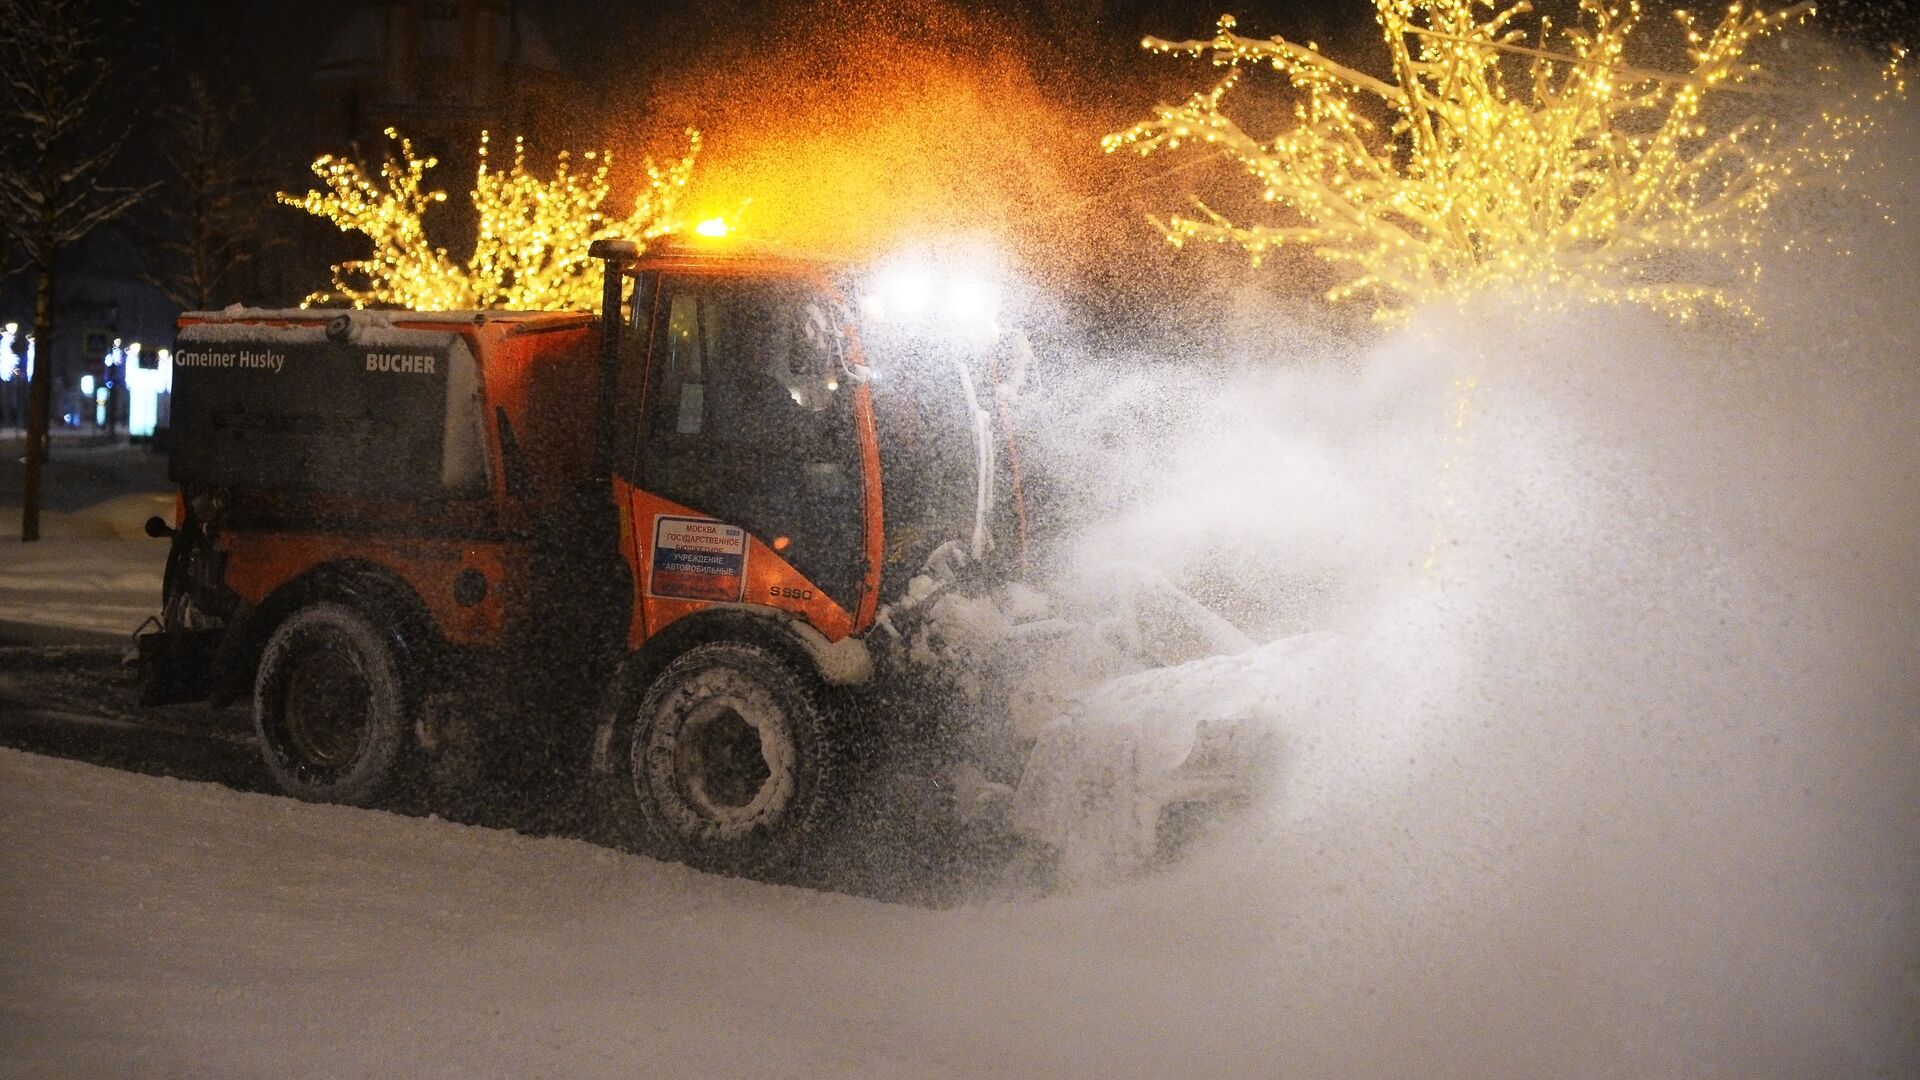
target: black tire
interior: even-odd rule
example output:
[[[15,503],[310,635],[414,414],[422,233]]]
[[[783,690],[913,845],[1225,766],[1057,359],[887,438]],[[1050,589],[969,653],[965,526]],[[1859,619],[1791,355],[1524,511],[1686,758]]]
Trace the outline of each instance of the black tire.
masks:
[[[620,711],[609,812],[621,837],[642,851],[704,868],[744,873],[765,873],[794,862],[826,833],[841,805],[849,771],[843,747],[831,729],[817,678],[769,649],[745,642],[723,641],[694,645],[669,663],[634,702],[629,695],[615,705]]]
[[[284,792],[305,800],[362,806],[373,805],[391,796],[410,772],[416,754],[412,704],[394,648],[363,614],[341,603],[321,602],[297,610],[276,627],[262,655],[254,686],[254,723],[266,766]]]

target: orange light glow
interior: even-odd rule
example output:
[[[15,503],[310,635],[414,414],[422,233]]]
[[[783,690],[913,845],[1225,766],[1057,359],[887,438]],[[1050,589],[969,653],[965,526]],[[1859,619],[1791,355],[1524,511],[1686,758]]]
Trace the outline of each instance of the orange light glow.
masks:
[[[974,43],[963,55],[928,45],[884,21],[820,26],[799,22],[766,33],[779,44],[746,63],[725,62],[721,52],[660,89],[646,128],[652,132],[694,116],[708,136],[697,176],[689,181],[685,202],[724,214],[729,233],[808,253],[854,259],[880,258],[924,237],[979,236],[1026,238],[1045,251],[1056,251],[1071,228],[1063,223],[1043,242],[1036,235],[1057,207],[1078,205],[1085,197],[1064,161],[1090,169],[1105,167],[1083,121],[1039,84],[990,19],[936,3],[927,17],[955,39]]]
[[[729,229],[725,220],[720,217],[714,217],[699,222],[693,230],[699,236],[711,238],[723,238],[728,235]]]

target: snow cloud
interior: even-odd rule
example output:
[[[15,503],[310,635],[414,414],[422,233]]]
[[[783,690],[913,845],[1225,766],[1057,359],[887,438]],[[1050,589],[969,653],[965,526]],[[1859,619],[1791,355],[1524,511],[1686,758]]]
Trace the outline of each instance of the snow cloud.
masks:
[[[1683,324],[1633,310],[1584,308],[1548,315],[1493,297],[1363,342],[1243,311],[1221,363],[1205,370],[1138,357],[1087,359],[1105,392],[1058,402],[1043,427],[1044,456],[1071,479],[1083,521],[1058,563],[1066,595],[1120,563],[1149,565],[1265,644],[1232,659],[1164,668],[1129,695],[1090,696],[1116,719],[1229,711],[1264,718],[1282,743],[1282,773],[1263,803],[1170,871],[1052,901],[1102,927],[1098,940],[1150,941],[1205,957],[1224,996],[1206,1022],[1249,1040],[1224,1072],[1289,1060],[1301,1075],[1867,1076],[1900,1074],[1920,1060],[1914,1017],[1920,899],[1920,552],[1920,373],[1914,366],[1915,141],[1909,130],[1853,176],[1886,204],[1806,200],[1781,210],[1781,235],[1800,241],[1769,270],[1760,327],[1733,321]],[[1289,634],[1330,632],[1300,649]]]

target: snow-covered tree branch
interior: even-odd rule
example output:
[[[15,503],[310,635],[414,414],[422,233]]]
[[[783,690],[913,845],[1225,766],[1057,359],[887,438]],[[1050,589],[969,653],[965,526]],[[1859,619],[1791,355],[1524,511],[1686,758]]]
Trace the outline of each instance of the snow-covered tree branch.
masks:
[[[264,241],[259,227],[261,211],[255,204],[254,152],[235,143],[241,105],[217,100],[204,79],[198,75],[188,77],[183,95],[161,107],[159,118],[163,132],[160,153],[169,180],[157,206],[161,227],[147,238],[145,277],[175,303],[188,310],[208,309],[235,299],[235,274],[249,264]]]

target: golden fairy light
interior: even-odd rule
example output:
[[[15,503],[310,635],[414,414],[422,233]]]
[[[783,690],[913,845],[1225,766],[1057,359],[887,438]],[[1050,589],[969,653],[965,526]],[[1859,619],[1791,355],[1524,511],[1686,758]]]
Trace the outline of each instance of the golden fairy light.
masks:
[[[333,266],[334,290],[309,295],[306,304],[346,301],[355,307],[394,306],[416,310],[488,309],[591,309],[598,303],[601,287],[587,254],[592,240],[615,235],[643,242],[675,229],[674,207],[691,174],[702,141],[697,130],[687,129],[688,152],[664,167],[645,159],[645,182],[629,214],[613,218],[602,209],[611,191],[610,154],[587,152],[581,157],[593,166],[591,173],[574,172],[568,152],[558,154],[551,177],[543,179],[527,171],[524,141],[516,138],[511,163],[503,171],[492,166],[490,134],[482,131],[475,185],[469,194],[478,216],[473,256],[462,266],[428,238],[422,216],[447,194],[426,188],[425,173],[439,163],[432,157],[417,157],[410,141],[391,128],[386,131],[398,154],[383,163],[376,178],[351,160],[324,155],[311,165],[326,190],[278,195],[281,202],[302,208],[372,242],[372,255]]]
[[[1255,259],[1281,247],[1301,247],[1346,272],[1327,298],[1371,300],[1381,321],[1400,321],[1413,306],[1493,288],[1530,289],[1549,301],[1565,297],[1642,304],[1683,319],[1717,307],[1752,316],[1748,299],[1768,208],[1802,176],[1844,164],[1869,123],[1870,103],[1905,93],[1899,55],[1868,87],[1783,87],[1767,78],[1752,55],[1753,44],[1812,14],[1810,3],[1769,12],[1735,3],[1712,28],[1677,10],[1692,67],[1680,75],[1630,65],[1626,48],[1642,13],[1640,4],[1581,0],[1577,26],[1559,31],[1543,16],[1531,35],[1516,24],[1532,10],[1528,0],[1497,8],[1485,0],[1374,0],[1391,63],[1391,77],[1380,79],[1335,62],[1310,44],[1239,36],[1232,16],[1223,16],[1212,40],[1142,42],[1156,52],[1207,56],[1227,73],[1215,86],[1102,141],[1109,152],[1128,146],[1143,154],[1188,144],[1216,147],[1243,166],[1267,201],[1291,212],[1272,223],[1238,224],[1196,200],[1200,215],[1155,222],[1175,246],[1196,238],[1239,245]],[[1265,142],[1250,135],[1222,112],[1223,101],[1250,69],[1275,68],[1299,91],[1292,126]],[[1777,120],[1751,110],[1769,98],[1789,99],[1800,121]],[[1815,89],[1831,102],[1826,109],[1804,106]]]

